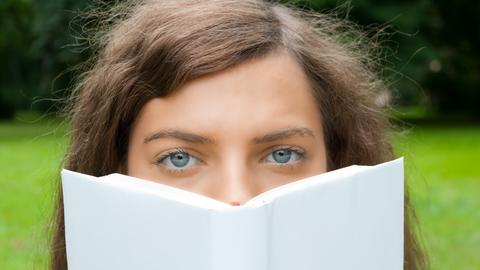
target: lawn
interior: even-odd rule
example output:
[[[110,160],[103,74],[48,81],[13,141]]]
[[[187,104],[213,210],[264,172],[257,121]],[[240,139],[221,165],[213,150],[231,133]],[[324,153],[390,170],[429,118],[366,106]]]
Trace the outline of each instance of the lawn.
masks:
[[[396,135],[396,151],[405,157],[406,167],[406,172],[420,221],[423,234],[431,262],[431,269],[480,269],[480,165],[480,125],[457,125],[441,126],[429,126],[415,127]]]
[[[51,210],[53,184],[66,142],[65,134],[66,128],[56,119],[43,119],[25,115],[15,122],[0,122],[0,269],[46,269],[45,264],[47,260],[48,250],[45,235],[49,228],[49,219]]]
[[[432,264],[432,270],[452,269],[461,270],[480,269],[480,201],[480,171],[478,164],[480,153],[480,126],[459,125],[414,127],[395,135],[396,154],[405,156],[407,177],[420,220],[423,234]],[[49,255],[45,235],[48,232],[52,193],[67,140],[65,135],[67,128],[55,119],[39,119],[35,116],[21,115],[13,122],[0,122],[0,269],[44,269]]]

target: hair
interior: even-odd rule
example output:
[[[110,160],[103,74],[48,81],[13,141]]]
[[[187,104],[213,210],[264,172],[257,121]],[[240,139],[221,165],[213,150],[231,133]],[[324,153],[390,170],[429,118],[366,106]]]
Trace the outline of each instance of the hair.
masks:
[[[118,172],[126,161],[129,138],[132,125],[143,105],[152,98],[167,96],[188,81],[232,67],[249,59],[260,58],[274,53],[285,52],[293,56],[300,64],[308,78],[321,115],[328,161],[328,170],[333,170],[354,164],[371,165],[378,164],[394,158],[389,132],[392,126],[385,114],[386,104],[381,102],[388,88],[378,74],[378,61],[374,58],[378,43],[350,22],[332,15],[303,10],[290,5],[258,0],[149,0],[138,2],[127,2],[111,8],[97,30],[101,37],[97,39],[95,52],[86,71],[79,75],[66,109],[71,123],[70,140],[63,164],[67,169],[97,176]],[[425,269],[426,259],[417,239],[415,214],[410,202],[407,188],[405,196],[405,216],[404,269]],[[61,186],[58,180],[51,248],[51,266],[53,270],[67,269],[65,244],[64,213]]]

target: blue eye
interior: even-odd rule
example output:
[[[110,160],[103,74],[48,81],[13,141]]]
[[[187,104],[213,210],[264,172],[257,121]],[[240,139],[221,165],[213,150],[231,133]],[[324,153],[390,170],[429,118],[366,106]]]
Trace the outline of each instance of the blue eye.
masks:
[[[169,173],[180,173],[186,170],[190,167],[197,164],[199,161],[197,158],[191,155],[187,152],[180,148],[176,148],[175,150],[168,153],[160,157],[156,163],[164,166]],[[265,159],[268,162],[276,164],[280,166],[291,166],[295,165],[298,160],[304,158],[304,151],[299,149],[295,149],[292,147],[282,147],[284,148],[279,148],[270,153]]]
[[[268,161],[281,164],[285,164],[290,161],[295,161],[299,160],[304,156],[304,152],[303,151],[295,150],[289,147],[285,148],[278,149],[274,151],[266,158],[267,160]],[[269,157],[272,156],[271,160]]]
[[[186,152],[180,149],[177,150],[169,153],[161,157],[160,158],[157,163],[163,164],[164,165],[170,170],[174,171],[178,170],[182,170],[186,167],[196,164],[197,159]]]

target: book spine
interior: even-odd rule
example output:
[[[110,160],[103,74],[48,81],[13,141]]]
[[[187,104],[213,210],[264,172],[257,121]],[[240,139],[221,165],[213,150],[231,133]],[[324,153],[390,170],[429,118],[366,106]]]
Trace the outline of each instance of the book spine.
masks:
[[[270,236],[271,206],[269,204],[256,207],[233,207],[225,211],[221,211],[211,210],[211,270],[223,270],[227,269],[232,270],[265,270],[269,269],[270,249]]]

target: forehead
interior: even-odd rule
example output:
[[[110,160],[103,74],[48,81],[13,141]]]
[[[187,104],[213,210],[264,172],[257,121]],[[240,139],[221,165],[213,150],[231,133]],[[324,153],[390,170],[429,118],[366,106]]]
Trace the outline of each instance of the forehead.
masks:
[[[184,128],[208,133],[215,130],[219,132],[242,131],[246,134],[245,130],[258,131],[301,125],[319,129],[320,121],[320,116],[307,79],[301,67],[291,55],[283,54],[273,54],[263,58],[250,60],[218,73],[208,75],[189,82],[166,97],[151,99],[142,109],[137,119],[137,127],[152,131],[163,127],[174,128]]]

